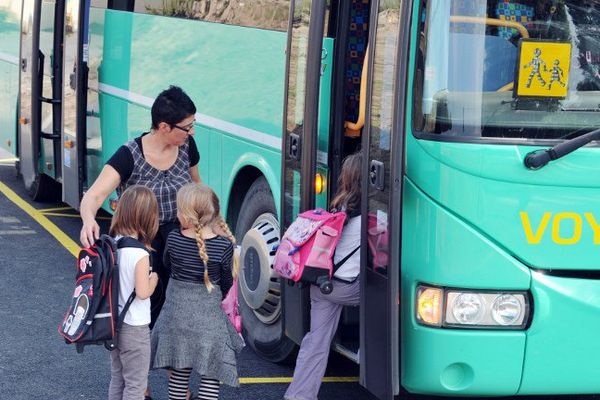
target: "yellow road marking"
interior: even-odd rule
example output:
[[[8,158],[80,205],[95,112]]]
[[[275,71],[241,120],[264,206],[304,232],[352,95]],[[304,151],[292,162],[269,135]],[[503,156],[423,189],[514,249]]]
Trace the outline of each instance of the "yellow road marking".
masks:
[[[4,183],[0,182],[0,192],[2,193],[10,200],[29,215],[53,236],[57,239],[57,241],[65,247],[73,256],[77,257],[79,253],[79,246],[67,235],[52,222],[41,213],[29,204],[8,187]]]
[[[239,378],[240,384],[257,384],[280,383],[292,383],[292,377],[253,377],[251,378]],[[358,382],[358,377],[324,377],[322,381],[325,383],[345,383]]]
[[[2,182],[0,182],[0,191],[10,200],[29,215],[52,235],[56,238],[58,242],[66,248],[74,257],[78,256],[80,247],[69,237],[44,215],[54,215],[51,213],[44,213],[34,208]],[[240,384],[253,384],[286,383],[292,383],[292,377],[249,377],[247,378],[239,378]],[[322,382],[329,383],[343,383],[358,382],[358,377],[324,377]],[[69,215],[67,216],[80,217],[77,215]],[[68,215],[58,214],[61,216],[66,216]]]
[[[45,216],[65,217],[78,218],[80,218],[80,215],[78,214],[55,213],[53,212],[43,212],[42,214]],[[101,220],[111,220],[111,218],[109,217],[98,217],[98,216],[94,219]]]
[[[39,212],[43,213],[55,211],[71,210],[73,208],[71,207],[66,206],[64,207],[56,207],[52,208],[38,209]]]

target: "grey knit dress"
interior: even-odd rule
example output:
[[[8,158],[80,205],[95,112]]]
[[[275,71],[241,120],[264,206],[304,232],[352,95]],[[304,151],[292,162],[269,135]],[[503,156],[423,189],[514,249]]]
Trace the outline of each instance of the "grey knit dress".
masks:
[[[175,231],[169,235],[165,257],[171,257],[172,275],[167,288],[165,303],[152,331],[151,344],[152,351],[151,360],[151,368],[191,368],[200,375],[219,380],[225,384],[236,387],[239,385],[236,361],[236,355],[244,346],[243,340],[236,331],[221,308],[223,294],[218,285],[217,268],[226,268],[231,266],[222,265],[209,253],[209,272],[212,282],[216,283],[210,293],[199,278],[203,273],[203,264],[198,258],[196,282],[190,275],[188,281],[176,279],[185,277],[185,270],[178,261],[177,255],[186,254],[185,261],[190,259],[194,253],[185,248],[185,238]],[[208,250],[217,245],[218,240],[210,241],[205,242]],[[173,246],[173,242],[184,245],[182,246]],[[189,241],[190,245],[196,241]],[[177,275],[178,271],[184,275]]]

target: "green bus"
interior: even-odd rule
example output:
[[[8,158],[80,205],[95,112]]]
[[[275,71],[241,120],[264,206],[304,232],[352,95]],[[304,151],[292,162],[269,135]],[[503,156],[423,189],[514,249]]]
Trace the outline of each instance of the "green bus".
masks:
[[[457,396],[507,396],[536,394],[599,393],[600,267],[597,257],[600,241],[600,163],[596,163],[600,122],[600,0],[211,0],[0,0],[0,148],[18,158],[17,168],[33,199],[58,198],[77,209],[81,196],[119,145],[148,129],[152,97],[172,83],[184,87],[198,106],[196,137],[201,156],[200,176],[218,192],[230,223],[242,245],[241,306],[247,343],[262,357],[277,362],[291,358],[309,324],[308,289],[283,283],[272,271],[271,264],[280,236],[300,211],[328,205],[344,156],[361,149],[364,155],[361,306],[344,310],[333,349],[360,363],[360,383],[380,399],[390,399],[402,392]],[[104,206],[109,212],[117,197],[113,197]]]

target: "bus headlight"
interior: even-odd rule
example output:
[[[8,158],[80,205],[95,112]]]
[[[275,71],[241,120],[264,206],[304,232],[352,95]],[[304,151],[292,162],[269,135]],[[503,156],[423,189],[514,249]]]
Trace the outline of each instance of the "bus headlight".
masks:
[[[480,323],[485,313],[485,302],[482,296],[476,293],[462,293],[455,297],[451,305],[452,314],[457,322],[467,325],[474,325]]]
[[[505,326],[511,325],[518,321],[523,311],[523,307],[522,304],[516,296],[510,294],[506,294],[497,297],[492,306],[492,318],[499,324]]]
[[[524,329],[530,319],[530,297],[527,292],[503,292],[451,289],[418,285],[417,290],[416,318],[418,323],[430,326],[452,328],[507,329]]]

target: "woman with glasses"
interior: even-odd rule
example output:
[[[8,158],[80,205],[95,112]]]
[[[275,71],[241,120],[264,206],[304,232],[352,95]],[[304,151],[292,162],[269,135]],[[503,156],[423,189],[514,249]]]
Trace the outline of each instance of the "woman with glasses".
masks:
[[[152,125],[151,130],[121,146],[107,162],[98,177],[82,199],[80,212],[83,223],[80,235],[82,245],[89,248],[99,236],[101,230],[95,220],[95,216],[98,210],[111,193],[116,190],[119,196],[127,187],[134,185],[142,185],[151,189],[157,197],[159,208],[159,231],[153,242],[152,265],[153,269],[159,276],[162,290],[157,289],[152,299],[152,328],[164,301],[164,292],[169,276],[162,264],[162,255],[165,241],[170,231],[177,227],[176,194],[179,188],[192,181],[200,183],[200,178],[198,170],[199,154],[193,137],[196,108],[189,96],[180,87],[172,86],[158,95],[151,108]]]
[[[152,243],[151,269],[159,275],[159,284],[151,298],[151,318],[150,329],[152,329],[164,302],[164,296],[170,273],[163,265],[163,254],[166,240],[170,231],[178,227],[176,204],[176,192],[186,184],[192,182],[201,182],[197,166],[200,156],[193,138],[196,107],[188,95],[180,87],[172,86],[159,94],[151,108],[152,125],[151,130],[121,146],[107,162],[97,179],[85,194],[80,204],[80,212],[83,223],[80,235],[80,241],[84,247],[90,247],[100,235],[100,227],[94,219],[98,210],[111,193],[116,190],[119,195],[131,185],[144,185],[153,191],[158,201],[159,211],[159,230]],[[150,399],[149,390],[146,394],[146,399]]]

